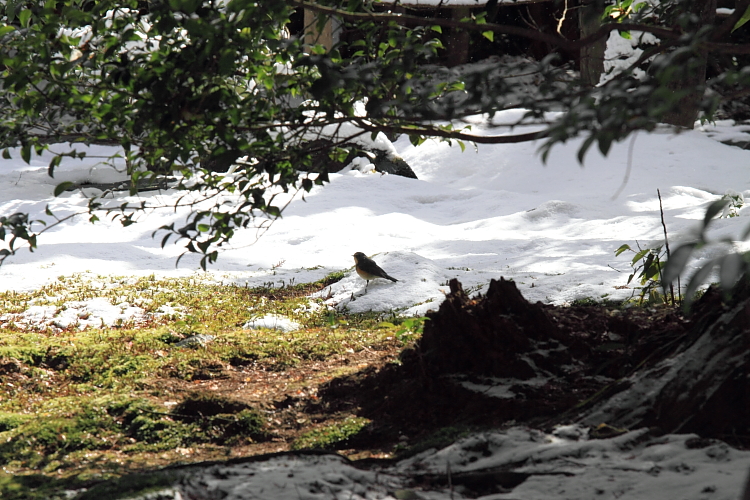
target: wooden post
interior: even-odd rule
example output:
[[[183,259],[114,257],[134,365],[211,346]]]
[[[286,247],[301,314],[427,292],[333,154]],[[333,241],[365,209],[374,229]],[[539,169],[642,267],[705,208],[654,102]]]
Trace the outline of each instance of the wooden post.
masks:
[[[304,10],[304,41],[305,45],[308,49],[314,45],[319,44],[325,47],[327,51],[331,50],[334,44],[334,37],[333,20],[328,18],[322,30],[318,31],[318,14],[309,10]]]

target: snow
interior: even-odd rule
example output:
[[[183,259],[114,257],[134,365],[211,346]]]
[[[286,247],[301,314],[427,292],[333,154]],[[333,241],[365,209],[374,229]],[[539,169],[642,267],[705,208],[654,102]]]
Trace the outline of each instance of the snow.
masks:
[[[529,300],[563,304],[582,298],[627,299],[635,290],[625,287],[630,268],[628,253],[616,258],[614,252],[621,244],[652,246],[663,241],[656,189],[661,190],[665,219],[672,245],[692,234],[703,216],[704,206],[728,192],[749,196],[750,182],[745,171],[750,152],[723,144],[719,140],[743,143],[750,139],[745,128],[721,122],[676,135],[666,130],[639,134],[613,147],[607,159],[592,149],[581,167],[575,158],[580,139],[555,148],[546,166],[535,153],[540,144],[482,145],[465,151],[433,140],[414,148],[405,137],[395,142],[396,152],[412,166],[419,180],[354,169],[331,175],[331,183],[293,201],[284,213],[258,240],[256,230],[240,231],[209,273],[200,273],[197,256],[185,255],[176,269],[176,258],[185,250],[177,244],[160,248],[161,233],[151,234],[160,226],[184,221],[188,209],[172,207],[181,193],[157,190],[122,199],[164,206],[139,217],[140,222],[127,227],[105,219],[92,225],[84,214],[52,228],[39,237],[39,248],[32,253],[22,249],[0,268],[0,290],[31,290],[69,275],[193,277],[210,281],[255,286],[310,282],[353,265],[352,253],[363,251],[399,281],[373,280],[365,292],[364,283],[354,272],[321,293],[329,305],[354,311],[377,310],[421,314],[440,304],[450,278],[458,278],[469,291],[485,290],[490,278],[510,277]],[[65,158],[54,179],[47,176],[48,154],[26,165],[14,150],[12,160],[0,160],[0,214],[30,211],[32,218],[55,222],[43,212],[47,205],[59,217],[84,210],[87,204],[86,189],[52,197],[55,184],[64,181],[112,182],[123,178],[121,159],[103,164],[117,149],[92,145],[83,161]],[[748,222],[748,210],[739,208],[737,217],[715,220],[710,233],[714,238],[738,235]],[[499,133],[478,118],[470,123],[475,133]],[[714,255],[717,250],[710,247],[698,253],[704,260]],[[501,115],[496,120],[510,122],[514,117]],[[630,174],[628,149],[632,145]]]
[[[453,474],[484,469],[531,474],[529,478],[510,492],[482,496],[483,500],[518,499],[530,500],[610,498],[631,499],[697,499],[736,499],[744,481],[750,461],[750,452],[734,450],[719,441],[703,442],[694,435],[676,435],[652,436],[647,429],[632,431],[610,439],[594,439],[584,436],[579,441],[556,433],[548,434],[525,428],[515,427],[503,432],[475,434],[438,451],[433,450],[401,462],[395,467],[398,471],[444,473],[449,462]],[[564,429],[566,436],[572,435],[570,429]]]
[[[246,329],[259,329],[261,328],[278,330],[285,333],[297,330],[302,327],[300,324],[282,316],[271,314],[267,314],[262,317],[253,319],[242,326]]]
[[[187,255],[174,267],[183,247],[170,243],[162,250],[156,227],[184,221],[188,209],[173,207],[181,192],[157,191],[122,198],[157,205],[129,228],[107,219],[93,224],[82,214],[41,234],[34,253],[22,249],[0,268],[0,290],[34,290],[63,276],[79,275],[104,284],[120,276],[190,277],[211,282],[256,286],[295,284],[317,280],[334,271],[347,270],[346,277],[320,293],[328,306],[356,311],[375,310],[419,315],[440,305],[451,278],[458,278],[471,293],[485,290],[490,279],[512,278],[527,300],[563,304],[582,298],[627,299],[635,290],[626,287],[630,255],[615,257],[614,251],[623,244],[653,246],[664,240],[656,188],[660,190],[671,246],[694,234],[708,204],[726,193],[750,196],[750,151],[718,142],[748,143],[747,127],[717,121],[677,135],[666,129],[638,135],[613,147],[608,158],[591,149],[582,167],[575,158],[581,139],[554,148],[546,166],[536,153],[540,144],[479,145],[462,150],[434,140],[415,147],[404,137],[393,143],[396,153],[410,164],[419,180],[352,168],[331,176],[331,182],[295,200],[258,240],[256,230],[239,231],[216,265],[207,272],[199,271],[198,257]],[[609,439],[588,439],[583,431],[564,430],[555,435],[518,427],[470,437],[445,449],[435,450],[369,475],[341,459],[281,458],[234,467],[241,472],[210,484],[232,486],[220,481],[239,481],[265,489],[268,498],[395,498],[396,490],[411,488],[402,477],[417,470],[444,471],[449,462],[454,473],[490,466],[531,475],[511,492],[498,492],[483,498],[565,499],[612,498],[657,500],[662,498],[699,499],[736,499],[750,465],[750,454],[716,443],[699,449],[686,444],[696,436],[643,437],[644,429]],[[114,147],[77,145],[89,153],[85,160],[64,159],[54,179],[47,176],[48,154],[25,165],[17,151],[0,162],[0,215],[30,211],[32,218],[55,222],[44,213],[46,205],[59,217],[81,211],[87,204],[86,190],[53,195],[55,185],[63,181],[115,182],[123,179],[121,159],[106,160],[118,152]],[[0,322],[45,323],[83,327],[139,320],[139,304],[93,297],[81,302],[68,301],[60,312],[33,303],[16,316],[0,318]],[[399,281],[373,280],[368,285],[352,271],[352,253],[363,251]],[[736,236],[750,223],[748,210],[738,206],[735,217],[715,220],[708,235],[713,239]],[[497,397],[511,397],[510,380],[476,389],[494,391]],[[474,133],[502,134],[479,117],[469,121]],[[432,492],[416,491],[414,498],[450,498],[447,486]],[[693,270],[719,250],[707,246],[690,265]],[[283,318],[265,319],[254,327],[287,326]],[[499,115],[497,121],[512,122],[515,115]],[[293,477],[276,474],[294,467]]]
[[[478,497],[484,500],[534,500],[618,498],[624,500],[702,499],[736,500],[743,485],[750,460],[750,452],[736,450],[719,441],[705,440],[690,434],[656,436],[644,428],[607,439],[590,438],[586,429],[567,425],[548,433],[521,427],[513,427],[504,431],[474,434],[440,450],[431,449],[391,466],[375,466],[364,470],[340,456],[320,454],[282,454],[262,460],[251,459],[224,464],[189,466],[172,472],[172,476],[179,476],[174,485],[150,493],[149,498],[222,498],[236,500],[263,498],[283,500],[316,499],[356,500],[369,499],[423,499],[442,500],[466,498],[466,477],[474,471],[493,475],[496,491]],[[450,473],[452,485],[427,490],[411,484],[409,477],[442,477],[445,484]],[[513,488],[500,486],[509,480],[519,484]]]
[[[604,71],[601,76],[600,84],[603,84],[611,80],[624,71],[628,70],[633,64],[637,62],[644,52],[643,46],[648,45],[656,45],[660,40],[652,34],[638,31],[634,31],[630,32],[630,38],[625,38],[617,31],[611,31],[608,37],[604,57]],[[637,68],[633,68],[633,76],[638,79],[644,79],[645,75],[644,70]]]

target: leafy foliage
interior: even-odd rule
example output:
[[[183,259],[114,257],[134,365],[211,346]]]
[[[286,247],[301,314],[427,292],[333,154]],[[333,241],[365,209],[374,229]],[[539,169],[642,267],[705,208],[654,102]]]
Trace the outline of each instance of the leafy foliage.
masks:
[[[750,269],[750,252],[742,252],[736,250],[735,242],[747,240],[750,235],[750,226],[746,227],[737,240],[727,237],[712,241],[707,238],[707,230],[713,220],[722,216],[727,217],[733,217],[732,205],[736,206],[740,198],[731,193],[711,203],[707,208],[696,237],[682,244],[673,251],[671,257],[666,264],[662,278],[664,285],[672,283],[686,268],[688,263],[697,251],[709,246],[724,247],[719,256],[711,258],[702,264],[698,270],[693,273],[688,283],[685,293],[685,305],[689,305],[699,288],[711,277],[714,270],[718,268],[719,284],[726,293],[732,288],[738,279]]]
[[[662,245],[651,248],[643,248],[636,242],[638,252],[625,243],[614,252],[617,257],[627,251],[632,252],[634,255],[631,260],[631,266],[634,272],[629,275],[627,282],[629,285],[635,277],[640,284],[640,304],[645,300],[650,304],[664,303],[664,297],[660,292],[662,271],[665,264],[666,250],[662,250]]]
[[[340,0],[259,2],[204,0],[52,0],[45,2],[6,1],[0,8],[0,144],[5,158],[17,155],[27,162],[54,143],[70,143],[69,150],[54,153],[47,169],[52,177],[64,157],[82,158],[78,143],[119,145],[121,153],[107,160],[114,165],[122,162],[130,179],[130,195],[166,175],[172,188],[186,192],[178,203],[194,210],[185,224],[162,226],[162,245],[172,239],[183,240],[187,251],[201,253],[203,267],[217,259],[219,250],[240,228],[263,228],[280,215],[289,198],[280,194],[302,192],[327,181],[326,174],[306,173],[316,153],[309,142],[318,138],[331,139],[331,154],[341,144],[380,133],[407,134],[415,144],[430,136],[463,142],[507,143],[541,139],[545,159],[554,144],[584,135],[580,160],[594,143],[606,155],[613,144],[637,130],[650,130],[682,109],[711,118],[722,97],[744,92],[750,78],[742,62],[723,67],[710,84],[718,92],[702,97],[707,84],[692,77],[706,67],[706,54],[745,50],[728,40],[744,9],[720,25],[702,15],[699,1],[671,0],[652,5],[628,0],[600,10],[614,19],[586,40],[571,40],[555,35],[488,22],[496,12],[476,10],[463,21],[392,14],[372,0]],[[491,43],[497,34],[526,37],[574,52],[606,36],[612,30],[653,33],[661,40],[617,77],[594,89],[579,84],[554,52],[535,66],[538,82],[532,96],[517,80],[478,66],[463,73],[434,70],[446,28],[459,28],[476,32]],[[343,30],[358,35],[329,49],[287,35],[285,28],[295,9],[303,7],[316,15],[319,28],[330,16],[339,19]],[[33,250],[42,231],[65,221],[47,212],[55,220],[45,228],[22,213],[0,219],[0,238],[7,242],[0,261],[15,252],[21,239]],[[459,122],[471,114],[486,114],[489,123],[500,110],[524,109],[510,127],[534,126],[533,132],[479,136]],[[104,214],[130,226],[145,209],[158,208],[152,201],[120,202],[100,196],[89,199],[88,210],[92,223]],[[63,182],[55,191],[56,196],[69,187]]]

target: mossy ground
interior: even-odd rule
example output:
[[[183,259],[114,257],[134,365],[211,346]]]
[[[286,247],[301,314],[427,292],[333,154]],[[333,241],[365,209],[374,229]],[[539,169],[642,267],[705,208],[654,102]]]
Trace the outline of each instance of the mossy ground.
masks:
[[[53,492],[79,487],[108,477],[169,464],[193,462],[291,449],[336,446],[367,424],[350,412],[329,415],[305,414],[304,403],[316,400],[317,386],[335,377],[370,365],[392,362],[402,347],[416,336],[406,335],[403,321],[394,315],[342,315],[306,298],[342,275],[335,275],[319,282],[282,288],[245,288],[193,279],[109,278],[81,275],[59,278],[55,283],[31,293],[0,293],[0,465],[0,498],[48,498]],[[81,321],[61,326],[52,319],[32,322],[21,314],[32,306],[45,307],[50,317],[82,301],[100,297],[124,309],[139,306],[143,313],[108,327],[81,327],[89,317],[81,312]],[[303,325],[301,329],[287,334],[276,330],[253,330],[242,328],[249,320],[267,314],[280,314]],[[177,341],[196,334],[214,335],[213,341],[193,347],[176,347]]]
[[[589,352],[587,372],[556,378],[539,388],[514,387],[524,397],[502,401],[465,388],[445,377],[427,375],[420,351],[414,348],[426,318],[401,318],[394,314],[345,315],[329,309],[307,297],[341,277],[341,273],[316,283],[278,288],[247,288],[194,279],[66,277],[35,293],[0,293],[0,498],[13,500],[70,498],[64,492],[101,484],[104,479],[162,467],[308,448],[334,450],[351,458],[395,458],[444,444],[470,431],[514,425],[543,425],[599,392],[606,382],[624,377],[639,358],[684,334],[688,324],[678,310],[664,306],[639,308],[620,304],[583,303],[564,308],[543,306],[561,330],[577,339],[579,352]],[[129,310],[139,306],[139,313],[103,328],[81,303],[93,298]],[[250,320],[268,314],[282,315],[303,325],[294,332],[242,328]],[[212,341],[180,347],[179,341],[197,334],[213,336]],[[22,315],[34,307],[48,315]],[[64,312],[67,322],[54,319]],[[612,332],[623,338],[614,343]]]

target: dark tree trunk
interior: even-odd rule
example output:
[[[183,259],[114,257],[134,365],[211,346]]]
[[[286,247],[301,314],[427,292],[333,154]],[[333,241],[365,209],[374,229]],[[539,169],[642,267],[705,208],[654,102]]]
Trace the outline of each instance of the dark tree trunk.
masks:
[[[706,79],[707,53],[703,51],[696,54],[685,54],[677,59],[675,78],[671,81],[669,86],[675,94],[680,94],[687,90],[688,94],[678,99],[678,107],[661,117],[664,123],[692,129],[697,119],[701,100],[704,94]],[[687,0],[684,5],[687,10],[698,17],[699,23],[694,29],[714,24],[716,16],[717,0]]]
[[[459,65],[466,64],[469,60],[469,56],[470,34],[465,30],[450,28],[446,44],[447,54],[447,66],[452,67]],[[471,12],[468,7],[452,8],[452,18],[457,21],[470,16]]]
[[[581,49],[579,57],[580,61],[580,72],[582,81],[586,84],[593,87],[597,85],[604,70],[604,57],[607,41],[606,37]],[[601,17],[603,13],[602,6],[595,1],[585,1],[580,4],[579,13],[579,21],[580,37],[584,38],[596,32],[601,26]]]

